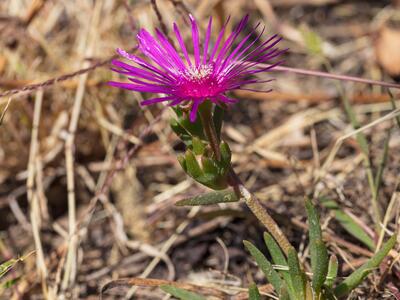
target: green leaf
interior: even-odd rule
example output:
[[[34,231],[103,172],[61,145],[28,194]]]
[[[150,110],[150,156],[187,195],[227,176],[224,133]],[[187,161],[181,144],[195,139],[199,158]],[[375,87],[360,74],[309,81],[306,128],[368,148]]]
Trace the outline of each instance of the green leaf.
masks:
[[[181,126],[177,120],[172,118],[170,121],[170,126],[171,128],[180,139],[187,145],[191,143],[191,137],[189,133]]]
[[[200,195],[191,198],[185,199],[179,201],[174,205],[181,206],[192,206],[207,205],[211,205],[221,203],[226,203],[239,201],[239,199],[235,193],[235,192],[230,189],[226,189],[228,190],[219,191],[215,191]]]
[[[8,289],[12,287],[13,286],[18,283],[18,281],[22,278],[20,277],[15,277],[17,278],[13,278],[4,282],[1,287],[4,289]]]
[[[271,283],[277,293],[278,292],[280,291],[282,285],[282,281],[278,273],[273,269],[272,265],[266,258],[261,251],[256,248],[253,244],[248,241],[243,241],[244,244],[247,249],[255,260],[257,264],[266,277],[269,282]]]
[[[306,279],[305,273],[301,270],[297,254],[294,248],[292,247],[291,247],[288,252],[288,258],[289,272],[295,293],[296,297],[296,299],[303,300],[305,299]]]
[[[178,154],[180,155],[177,155],[177,159],[182,168],[186,173],[187,171],[186,162],[185,157],[186,156],[182,154]]]
[[[187,171],[188,174],[195,179],[203,175],[203,171],[202,171],[198,162],[195,156],[192,151],[188,149],[186,152],[185,157],[185,164]]]
[[[286,258],[281,249],[275,240],[269,233],[265,232],[264,233],[264,240],[270,254],[272,258],[272,260],[274,264],[284,268],[287,267],[287,270],[278,270],[278,271],[282,276],[287,286],[287,292],[292,296],[290,297],[295,298],[296,292],[295,294],[294,290],[289,273],[289,269],[288,264]]]
[[[215,161],[213,159],[203,156],[201,159],[204,172],[207,173],[218,175],[219,174],[219,170],[217,165]]]
[[[397,237],[397,233],[395,233],[382,247],[378,252],[363,265],[355,271],[334,289],[334,293],[337,298],[341,297],[346,295],[359,285],[366,276],[373,270],[378,267],[383,260],[396,243]]]
[[[21,262],[25,260],[27,258],[35,252],[33,251],[27,254],[22,257],[14,259],[15,258],[6,261],[1,264],[0,265],[0,278],[1,278],[12,268],[19,262]]]
[[[318,240],[322,240],[322,233],[319,220],[318,214],[315,208],[312,203],[309,199],[306,199],[305,204],[308,218],[309,226],[309,234],[310,242],[316,241]]]
[[[306,207],[309,225],[310,252],[311,258],[311,264],[313,275],[312,280],[312,284],[315,294],[319,297],[321,290],[326,278],[328,270],[328,252],[326,247],[322,239],[322,231],[320,225],[319,217],[317,212],[310,199],[306,199],[305,203]]]
[[[325,282],[325,286],[329,287],[327,288],[332,288],[334,282],[337,276],[338,270],[338,261],[336,256],[332,254],[329,260],[328,271],[327,276]]]
[[[0,265],[0,278],[4,276],[19,260],[17,259],[11,259],[5,262]]]
[[[319,55],[323,54],[322,49],[322,40],[318,34],[310,29],[305,27],[303,25],[300,31],[302,35],[303,39],[308,51],[312,54],[315,55]]]
[[[312,278],[312,286],[315,293],[318,298],[320,294],[328,273],[328,269],[329,261],[327,249],[323,241],[322,240],[318,240],[311,243],[310,253],[311,255],[311,263],[313,275]]]
[[[228,144],[226,142],[222,141],[220,145],[221,157],[221,162],[223,163],[223,167],[228,168],[230,167],[231,161],[231,151]]]
[[[249,300],[261,300],[261,296],[258,289],[256,284],[254,283],[252,283],[249,287],[248,291],[249,295]]]
[[[175,286],[169,285],[163,285],[159,287],[165,292],[179,299],[184,300],[206,300],[206,298],[196,293],[192,292],[179,288]]]
[[[183,134],[184,137],[186,134],[189,136],[189,140],[183,141],[190,143],[191,143],[191,136],[196,136],[203,140],[206,140],[204,134],[202,125],[201,118],[197,117],[195,122],[191,122],[189,119],[189,114],[185,112],[183,112],[183,110],[177,106],[173,107],[172,107],[175,112],[177,116],[177,120],[175,120],[179,125],[182,129],[178,129],[178,134],[175,130],[177,125],[173,122],[171,126],[174,131],[182,138],[180,134]],[[186,133],[183,133],[182,130],[186,131]]]
[[[285,284],[282,284],[281,291],[280,289],[279,295],[279,299],[282,300],[287,300],[294,299],[297,297],[293,296],[291,297]]]
[[[205,147],[203,143],[199,138],[194,136],[192,139],[192,143],[193,151],[196,155],[202,155],[204,152]]]
[[[326,200],[321,203],[326,207],[333,210],[335,219],[340,223],[347,232],[367,246],[369,249],[374,250],[375,248],[375,243],[359,224],[354,221],[351,217],[341,210],[336,202],[332,200]]]

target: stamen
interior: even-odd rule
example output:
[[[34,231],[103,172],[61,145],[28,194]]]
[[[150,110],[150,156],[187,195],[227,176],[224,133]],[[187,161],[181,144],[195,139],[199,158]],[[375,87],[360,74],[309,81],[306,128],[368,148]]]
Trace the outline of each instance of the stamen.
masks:
[[[208,77],[213,71],[213,67],[211,64],[207,64],[205,65],[201,65],[197,67],[193,65],[187,68],[183,74],[187,80],[194,81],[200,81],[203,79]]]

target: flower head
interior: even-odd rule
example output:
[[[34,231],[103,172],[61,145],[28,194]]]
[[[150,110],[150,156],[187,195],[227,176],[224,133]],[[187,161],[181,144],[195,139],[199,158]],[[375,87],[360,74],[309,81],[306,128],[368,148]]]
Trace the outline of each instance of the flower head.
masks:
[[[168,101],[170,106],[189,103],[191,105],[190,120],[195,121],[199,105],[205,101],[211,101],[218,105],[237,102],[229,97],[225,94],[230,90],[241,89],[246,85],[271,81],[252,78],[253,75],[269,70],[281,62],[270,65],[263,64],[285,52],[275,47],[281,39],[278,35],[274,35],[264,42],[260,42],[256,45],[263,33],[264,29],[255,37],[255,31],[259,25],[241,39],[239,37],[248,22],[248,15],[242,19],[225,41],[223,39],[229,18],[222,27],[212,47],[210,43],[212,23],[212,17],[209,20],[202,47],[200,45],[200,37],[198,25],[195,19],[190,14],[193,48],[193,57],[190,56],[179,29],[175,22],[173,28],[180,51],[175,48],[164,34],[157,29],[154,37],[146,29],[141,29],[137,35],[138,47],[145,59],[120,49],[116,49],[120,55],[135,64],[131,65],[118,60],[112,62],[114,71],[128,76],[130,83],[114,82],[108,82],[113,86],[135,91],[162,94],[161,96],[140,102],[144,105],[149,105],[160,102]]]

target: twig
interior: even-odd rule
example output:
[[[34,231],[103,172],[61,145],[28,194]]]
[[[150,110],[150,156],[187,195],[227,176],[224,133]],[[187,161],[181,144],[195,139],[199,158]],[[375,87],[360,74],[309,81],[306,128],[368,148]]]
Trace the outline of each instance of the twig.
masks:
[[[41,215],[38,195],[34,185],[36,173],[36,162],[38,151],[38,131],[41,113],[43,97],[43,90],[39,90],[36,95],[35,101],[33,121],[28,166],[28,176],[26,185],[27,187],[27,195],[30,206],[30,218],[35,247],[37,253],[36,258],[37,269],[42,281],[43,294],[47,295],[48,291],[47,286],[47,276],[48,272],[46,267],[43,249],[40,237],[40,233]]]
[[[151,0],[152,7],[155,13],[160,24],[161,29],[166,36],[168,36],[168,30],[166,24],[164,22],[162,15],[159,10],[158,5],[157,6],[156,0]]]
[[[85,90],[85,84],[89,73],[84,73],[80,78],[79,84],[75,95],[75,99],[68,130],[65,146],[66,173],[67,177],[68,199],[68,220],[69,236],[68,251],[65,266],[65,271],[62,283],[62,290],[65,290],[74,283],[77,273],[76,254],[78,243],[78,237],[76,231],[76,215],[75,192],[74,167],[74,153],[73,149],[74,145],[75,135],[77,128]],[[91,22],[89,24],[89,29],[86,36],[90,39],[84,55],[88,57],[93,55],[97,33],[97,25],[100,20],[102,6],[102,2],[96,2]],[[84,62],[84,66],[88,64],[88,62]]]

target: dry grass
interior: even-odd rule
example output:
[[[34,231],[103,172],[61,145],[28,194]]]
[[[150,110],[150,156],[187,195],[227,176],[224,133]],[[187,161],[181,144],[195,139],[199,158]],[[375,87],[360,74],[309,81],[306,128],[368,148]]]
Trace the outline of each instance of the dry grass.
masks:
[[[285,58],[287,66],[332,72],[392,82],[375,60],[374,47],[380,26],[389,18],[397,19],[395,8],[387,1],[332,1],[322,0],[248,1],[188,0],[128,1],[88,1],[2,0],[0,5],[0,213],[2,218],[0,247],[2,260],[19,257],[35,249],[35,254],[13,268],[7,278],[17,278],[11,288],[1,290],[1,299],[96,299],[102,285],[113,279],[132,277],[148,277],[189,282],[192,289],[205,289],[219,299],[246,299],[243,290],[251,280],[263,282],[242,246],[243,238],[260,242],[263,229],[240,204],[226,204],[216,207],[186,209],[173,207],[176,200],[205,191],[203,187],[195,184],[180,170],[175,154],[183,149],[167,125],[171,112],[161,107],[141,108],[136,103],[146,95],[125,92],[109,87],[104,83],[117,75],[110,73],[109,63],[115,48],[134,49],[136,29],[159,27],[171,34],[171,25],[175,20],[184,28],[187,13],[191,12],[205,25],[209,15],[213,15],[217,27],[231,14],[234,24],[246,12],[251,13],[251,24],[263,19],[269,33],[279,32],[284,38],[283,46],[291,49]],[[305,194],[335,200],[380,246],[385,233],[393,233],[399,224],[398,186],[400,135],[395,119],[400,112],[392,106],[386,88],[345,81],[340,83],[318,77],[307,77],[292,73],[275,72],[272,94],[241,92],[235,95],[243,100],[227,114],[224,137],[231,145],[235,167],[240,177],[271,211],[290,239],[300,250],[303,260],[308,257],[305,216],[302,200]],[[330,251],[337,254],[342,262],[341,277],[362,263],[373,253],[342,228],[329,211],[321,206],[322,218]],[[400,296],[400,266],[395,259],[389,269],[386,263],[353,294],[355,299],[378,299]],[[155,286],[154,281],[140,282],[134,280],[105,293],[111,298],[165,299],[165,295],[156,288],[125,288],[132,284]],[[309,52],[302,33],[310,28],[321,36],[324,60]],[[367,179],[369,171],[367,161],[374,175],[379,172],[379,165],[384,166],[379,190],[375,196]],[[355,131],[342,106],[344,98],[349,99],[361,129]],[[374,223],[372,199],[376,199],[381,212],[381,224]],[[367,155],[355,136],[364,133],[368,146]],[[266,295],[272,291],[267,284],[262,290]],[[381,162],[387,143],[386,161]],[[391,257],[398,259],[398,251],[393,251]]]

